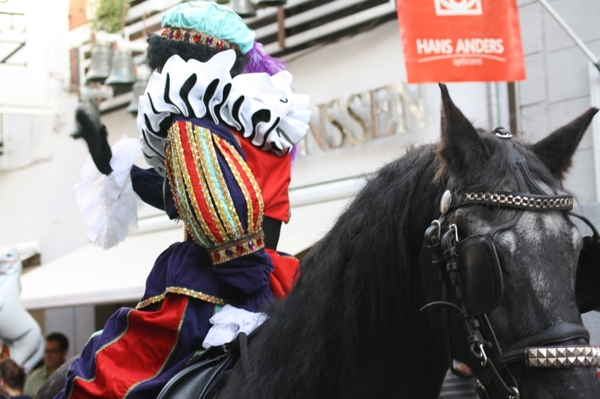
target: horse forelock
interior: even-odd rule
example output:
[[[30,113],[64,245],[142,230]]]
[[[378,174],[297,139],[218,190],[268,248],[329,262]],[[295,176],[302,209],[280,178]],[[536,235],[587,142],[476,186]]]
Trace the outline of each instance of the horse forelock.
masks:
[[[440,181],[449,181],[453,189],[460,191],[490,192],[502,190],[507,191],[516,191],[515,185],[516,179],[512,169],[509,152],[514,151],[519,153],[534,175],[545,184],[550,184],[554,180],[549,172],[541,163],[538,158],[529,151],[517,140],[508,141],[497,137],[493,134],[478,128],[481,149],[479,157],[475,156],[467,157],[467,161],[463,160],[459,162],[448,155],[460,153],[460,150],[450,151],[449,147],[458,146],[462,144],[447,140],[440,143],[436,151],[439,166],[435,177]]]

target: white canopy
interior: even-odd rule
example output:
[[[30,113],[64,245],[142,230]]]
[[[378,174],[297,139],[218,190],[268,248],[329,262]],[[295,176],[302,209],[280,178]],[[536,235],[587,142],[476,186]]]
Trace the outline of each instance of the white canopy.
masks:
[[[133,234],[116,247],[108,250],[101,249],[90,244],[63,257],[40,267],[22,276],[21,300],[25,308],[32,309],[133,301],[139,300],[143,294],[145,281],[157,256],[172,243],[181,240],[183,235],[181,225],[177,225],[162,216],[140,221],[140,231],[144,221],[146,225],[145,230],[155,230],[150,232]],[[283,226],[278,249],[291,254],[296,254],[308,248],[327,232],[347,202],[345,198],[292,208],[292,223]]]

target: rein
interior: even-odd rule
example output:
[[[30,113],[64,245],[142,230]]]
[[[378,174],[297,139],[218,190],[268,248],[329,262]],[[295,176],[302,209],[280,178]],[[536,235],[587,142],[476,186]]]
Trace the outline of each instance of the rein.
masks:
[[[493,385],[502,399],[520,399],[517,383],[509,368],[509,364],[520,363],[530,368],[564,369],[600,367],[600,348],[587,345],[576,346],[564,344],[570,341],[581,339],[589,343],[589,332],[582,326],[569,323],[561,323],[519,341],[504,349],[500,346],[487,314],[499,306],[502,299],[503,287],[501,266],[493,241],[494,234],[515,226],[526,211],[546,212],[551,211],[567,212],[571,215],[580,218],[596,231],[589,221],[583,217],[572,213],[573,197],[565,195],[549,196],[537,185],[531,176],[522,156],[512,149],[510,153],[513,171],[520,170],[516,175],[520,191],[525,191],[527,186],[532,187],[536,194],[516,192],[480,193],[476,192],[457,194],[447,190],[443,193],[440,203],[441,216],[425,231],[425,241],[431,254],[442,290],[442,300],[426,304],[421,310],[440,305],[443,343],[446,349],[448,364],[454,374],[465,377],[471,377],[456,368],[452,358],[449,309],[457,311],[457,319],[467,333],[470,354],[482,367],[481,371],[476,373],[477,381],[476,391],[481,399],[490,399]],[[491,228],[486,234],[470,236],[460,241],[457,224],[449,224],[446,228],[446,215],[457,208],[475,205],[489,205],[518,210],[513,218],[505,224]],[[449,292],[453,293],[454,302],[449,299]],[[511,138],[495,133],[503,139]]]

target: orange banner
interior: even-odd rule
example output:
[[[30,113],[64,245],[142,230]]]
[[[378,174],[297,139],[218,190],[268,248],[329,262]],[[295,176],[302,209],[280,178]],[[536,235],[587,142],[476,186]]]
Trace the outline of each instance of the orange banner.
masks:
[[[525,70],[516,0],[396,0],[407,73],[408,83],[474,81],[513,81],[525,79]]]

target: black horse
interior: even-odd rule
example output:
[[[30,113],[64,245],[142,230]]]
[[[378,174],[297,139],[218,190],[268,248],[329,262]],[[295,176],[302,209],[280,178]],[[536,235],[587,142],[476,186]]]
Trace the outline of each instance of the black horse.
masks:
[[[562,189],[561,180],[585,131],[598,110],[592,109],[535,144],[520,144],[501,128],[488,133],[475,129],[452,102],[445,86],[441,85],[442,93],[441,143],[413,148],[406,155],[382,168],[365,186],[327,234],[304,259],[296,287],[286,299],[272,304],[266,311],[269,317],[251,341],[248,350],[250,367],[245,369],[240,360],[213,389],[213,398],[283,399],[288,398],[378,398],[437,399],[445,372],[459,360],[479,380],[479,395],[496,399],[600,398],[600,385],[595,367],[599,354],[587,345],[588,333],[582,326],[578,297],[595,304],[600,280],[576,282],[576,273],[583,240],[568,215],[573,199]],[[574,350],[571,346],[579,346],[575,360],[564,359],[558,366],[533,347],[557,351]],[[37,397],[51,397],[48,392]]]

